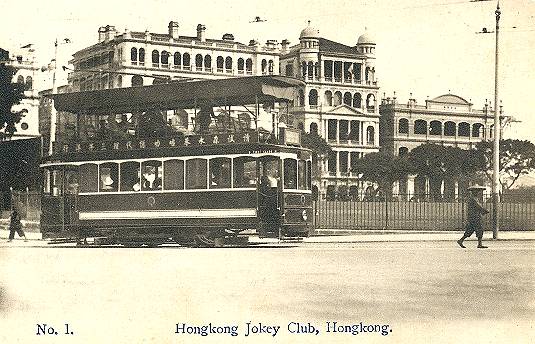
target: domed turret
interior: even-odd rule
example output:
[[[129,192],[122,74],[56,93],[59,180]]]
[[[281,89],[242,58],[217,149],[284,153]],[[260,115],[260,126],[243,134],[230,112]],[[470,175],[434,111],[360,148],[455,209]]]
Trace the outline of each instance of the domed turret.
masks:
[[[375,45],[375,39],[366,31],[365,33],[358,38],[358,42],[357,43],[358,45],[365,44],[371,44]]]
[[[307,27],[301,31],[300,38],[300,39],[307,38],[319,38],[319,30],[311,26],[309,21]]]
[[[364,34],[361,35],[358,39],[357,44],[356,46],[359,53],[370,55],[374,54],[376,45],[375,40],[371,34],[366,30]]]

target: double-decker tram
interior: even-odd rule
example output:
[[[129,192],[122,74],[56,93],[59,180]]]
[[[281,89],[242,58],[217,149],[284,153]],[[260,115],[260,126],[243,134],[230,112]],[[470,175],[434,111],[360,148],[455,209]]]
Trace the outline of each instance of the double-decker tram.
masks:
[[[185,81],[137,87],[99,90],[53,95],[54,103],[64,122],[54,144],[52,153],[42,160],[43,186],[41,228],[44,237],[83,243],[94,237],[99,242],[137,246],[176,243],[187,245],[218,246],[256,232],[261,237],[296,238],[308,236],[312,229],[311,152],[300,146],[300,131],[285,128],[278,133],[274,124],[271,130],[260,129],[261,116],[276,120],[288,107],[283,106],[293,98],[300,81],[284,77],[262,76],[219,80]]]

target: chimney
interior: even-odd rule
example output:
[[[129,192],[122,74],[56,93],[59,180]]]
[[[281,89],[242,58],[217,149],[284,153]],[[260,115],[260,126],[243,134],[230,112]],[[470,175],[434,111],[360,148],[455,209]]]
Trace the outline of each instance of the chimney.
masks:
[[[98,41],[99,43],[104,42],[105,38],[106,28],[102,26],[98,28]]]
[[[109,41],[115,38],[117,33],[115,26],[109,25],[108,24],[105,28],[105,41]]]
[[[285,39],[281,42],[282,53],[288,53],[289,51],[289,47],[290,43],[289,40]]]
[[[179,38],[179,34],[178,32],[179,26],[178,22],[172,21],[170,21],[168,25],[168,32],[169,36],[175,40],[176,40]]]
[[[222,40],[229,41],[234,41],[234,35],[229,33],[225,33],[222,37]]]
[[[205,42],[206,40],[205,33],[206,29],[205,25],[201,24],[198,24],[197,27],[197,39],[202,42]]]

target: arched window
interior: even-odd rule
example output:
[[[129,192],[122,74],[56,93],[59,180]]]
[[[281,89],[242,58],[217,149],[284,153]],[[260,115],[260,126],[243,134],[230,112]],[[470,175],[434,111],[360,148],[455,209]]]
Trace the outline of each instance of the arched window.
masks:
[[[442,123],[439,121],[431,121],[430,124],[429,134],[432,135],[441,135],[442,133]]]
[[[137,64],[138,57],[138,53],[137,48],[133,47],[132,49],[131,47],[131,62],[136,62]]]
[[[17,83],[22,84],[24,84],[24,77],[21,75],[19,75],[17,79]]]
[[[455,123],[451,121],[448,121],[444,123],[444,135],[447,136],[455,136],[456,132],[456,125]]]
[[[481,137],[482,132],[483,124],[479,123],[474,123],[472,127],[472,137]]]
[[[224,58],[222,56],[218,56],[216,60],[216,65],[218,72],[223,72],[224,62]]]
[[[352,106],[355,108],[361,108],[362,97],[360,93],[355,93],[353,97],[353,102]]]
[[[367,108],[369,111],[373,111],[375,108],[375,98],[374,94],[368,94],[366,101],[367,107]]]
[[[184,53],[183,56],[183,66],[188,67],[190,66],[190,57],[189,53]]]
[[[318,127],[317,123],[313,122],[310,125],[310,134],[316,134],[317,136],[318,132]]]
[[[345,105],[351,106],[352,104],[352,96],[350,92],[345,92],[347,93],[344,93],[343,101]]]
[[[398,133],[407,134],[409,133],[409,123],[408,119],[402,118],[398,120]]]
[[[314,75],[314,66],[313,62],[308,62],[307,67],[307,74],[309,78],[312,78]]]
[[[304,106],[304,101],[305,97],[304,92],[301,88],[299,91],[298,100],[298,105],[300,106]]]
[[[143,79],[142,77],[138,75],[134,75],[132,78],[131,83],[133,87],[136,86],[143,86]]]
[[[264,58],[261,63],[262,73],[262,74],[266,74],[267,72],[267,62]]]
[[[366,67],[365,70],[365,80],[368,81],[370,76],[370,67]]]
[[[211,70],[211,56],[209,55],[205,55],[204,60],[204,65],[205,69],[210,70]]]
[[[181,60],[181,56],[180,52],[175,52],[174,55],[174,66],[180,66],[182,62]]]
[[[406,147],[399,147],[398,152],[398,156],[402,157],[407,155],[408,153],[408,148]]]
[[[169,63],[169,52],[165,51],[162,51],[161,56],[161,64],[165,67],[167,67]]]
[[[226,57],[225,60],[225,68],[226,72],[230,73],[231,71],[232,73],[232,67],[233,69],[232,62],[232,58],[230,57]]]
[[[153,67],[157,67],[159,66],[160,56],[158,50],[153,50],[152,53],[152,63]]]
[[[369,145],[373,145],[375,140],[375,131],[373,126],[368,126],[366,131],[367,143]]]
[[[268,72],[271,76],[274,72],[274,62],[273,60],[269,60],[268,63]]]
[[[248,58],[246,61],[246,71],[248,72],[252,72],[252,59]]]
[[[313,89],[311,89],[309,93],[309,105],[313,106],[317,106],[318,104],[318,95],[317,90]]]
[[[197,69],[198,70],[202,70],[203,62],[204,60],[202,55],[201,54],[197,54],[195,58],[195,65]]]
[[[305,78],[307,74],[307,63],[303,61],[302,64],[302,66],[301,66],[303,78]]]
[[[342,104],[342,93],[339,91],[337,91],[336,93],[335,91],[333,103],[334,106],[338,106]]]
[[[423,134],[423,135],[427,134],[427,122],[424,120],[416,120],[414,124],[414,134]]]
[[[238,70],[239,73],[243,73],[244,71],[244,65],[245,63],[243,58],[239,58],[237,62],[237,66]]]
[[[333,104],[333,96],[331,91],[325,91],[324,102],[327,106],[332,106]]]
[[[144,65],[145,59],[145,50],[144,48],[140,48],[138,52],[138,56],[139,56],[138,60],[140,65]]]
[[[465,122],[461,122],[458,126],[458,136],[467,137],[471,136],[470,135],[470,126],[469,124]]]
[[[33,86],[33,80],[31,76],[27,76],[26,79],[25,86],[25,90],[28,91],[32,90]]]

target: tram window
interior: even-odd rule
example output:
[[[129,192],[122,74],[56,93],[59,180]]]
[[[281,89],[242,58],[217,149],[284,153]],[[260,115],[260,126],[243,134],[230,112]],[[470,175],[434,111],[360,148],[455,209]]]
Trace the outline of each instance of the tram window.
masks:
[[[298,189],[302,190],[306,190],[307,181],[306,180],[306,161],[304,160],[299,160],[298,163]]]
[[[138,191],[141,189],[140,185],[140,163],[133,161],[128,161],[120,164],[120,191]]]
[[[234,159],[233,164],[234,187],[239,188],[254,188],[256,185],[256,159],[249,157],[240,157]]]
[[[104,192],[113,192],[118,190],[118,163],[104,163],[99,166],[99,191]]]
[[[180,160],[169,160],[164,162],[164,190],[184,190],[184,161]]]
[[[65,171],[65,194],[74,195],[78,194],[79,190],[79,174],[77,170],[69,170]]]
[[[43,172],[43,193],[46,194],[50,194],[51,190],[51,171],[48,169],[44,169]]]
[[[142,161],[142,167],[141,182],[142,180],[141,189],[144,190],[161,190],[162,186],[162,163],[159,161]]]
[[[284,162],[284,187],[287,189],[296,189],[297,187],[297,161],[294,159],[285,159]]]
[[[231,179],[230,172],[231,160],[228,158],[214,158],[210,160],[210,188],[230,188],[231,184]]]
[[[186,189],[207,189],[207,160],[203,159],[192,159],[186,161]]]
[[[280,179],[279,166],[279,159],[274,157],[267,159],[262,159],[260,162],[261,180],[261,184],[268,183],[270,187],[277,187]]]
[[[80,192],[98,192],[98,166],[95,164],[85,164],[80,166]]]
[[[63,187],[63,174],[61,169],[53,169],[52,168],[50,181],[52,193],[53,196],[60,196],[62,195]]]

